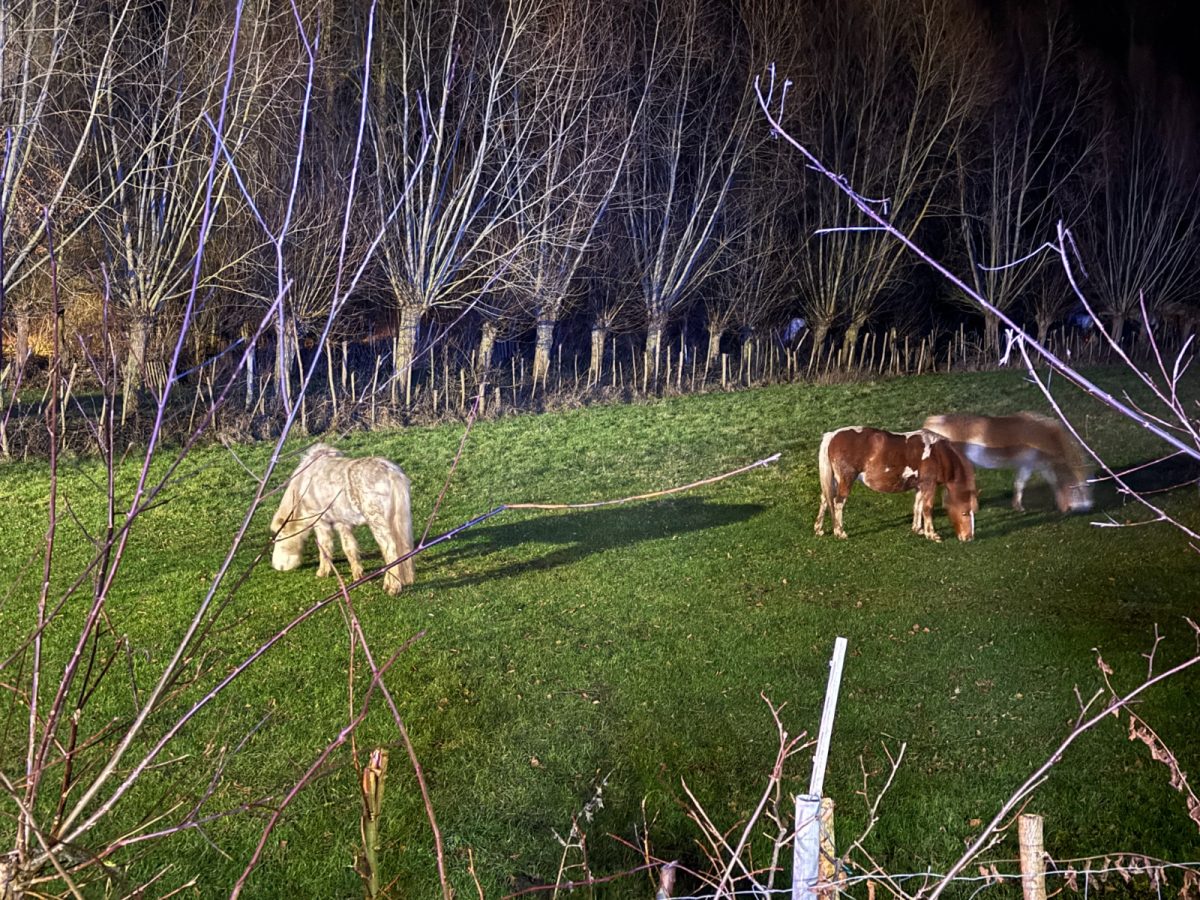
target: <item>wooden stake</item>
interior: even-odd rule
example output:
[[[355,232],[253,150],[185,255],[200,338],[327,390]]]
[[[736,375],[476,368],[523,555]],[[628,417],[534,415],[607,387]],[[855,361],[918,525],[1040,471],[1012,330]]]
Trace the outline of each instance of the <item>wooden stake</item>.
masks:
[[[1043,841],[1043,820],[1040,815],[1022,814],[1019,818],[1018,827],[1023,896],[1024,900],[1046,900],[1045,867],[1045,855]]]
[[[337,386],[335,381],[333,353],[334,354],[332,342],[326,342],[327,376],[330,399],[334,416],[336,417],[337,413]]]
[[[363,803],[361,822],[362,855],[360,873],[363,879],[366,896],[372,900],[380,895],[381,883],[381,874],[378,855],[381,843],[379,829],[382,812],[388,760],[388,751],[382,747],[371,752],[368,764],[363,770],[361,778],[361,788]]]
[[[836,900],[838,893],[836,885],[838,874],[834,826],[834,817],[835,803],[830,797],[822,797],[820,801],[819,814],[819,859],[818,866],[819,884],[823,886],[817,895],[825,900]]]

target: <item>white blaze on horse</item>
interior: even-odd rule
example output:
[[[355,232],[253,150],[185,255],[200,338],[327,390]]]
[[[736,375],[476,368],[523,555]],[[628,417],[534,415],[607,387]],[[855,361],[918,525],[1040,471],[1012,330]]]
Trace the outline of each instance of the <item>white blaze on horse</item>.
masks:
[[[1057,506],[1061,512],[1086,511],[1092,507],[1091,487],[1088,480],[1091,473],[1080,448],[1060,422],[1054,419],[1030,413],[1006,416],[946,415],[929,416],[923,427],[950,439],[977,467],[1015,469],[1013,509],[1023,510],[1023,490],[1033,473],[1040,473],[1054,491]]]
[[[836,537],[847,538],[843,523],[843,508],[856,477],[873,490],[890,494],[916,490],[911,530],[933,541],[941,541],[933,525],[933,508],[939,486],[945,485],[944,506],[959,541],[970,541],[974,535],[974,514],[978,507],[974,471],[971,465],[950,442],[931,432],[925,430],[899,434],[868,427],[851,426],[823,434],[818,457],[822,497],[814,532],[823,536],[826,510],[832,510],[833,532]]]
[[[337,533],[355,581],[365,575],[352,529],[363,524],[368,525],[381,551],[385,566],[413,551],[409,479],[396,464],[379,457],[350,458],[328,445],[317,444],[308,450],[289,480],[280,505],[270,524],[274,539],[272,566],[279,571],[293,570],[301,564],[304,545],[310,532],[315,532],[320,559],[317,576],[333,575],[333,532]],[[383,579],[386,592],[395,595],[415,580],[412,558],[388,567]]]

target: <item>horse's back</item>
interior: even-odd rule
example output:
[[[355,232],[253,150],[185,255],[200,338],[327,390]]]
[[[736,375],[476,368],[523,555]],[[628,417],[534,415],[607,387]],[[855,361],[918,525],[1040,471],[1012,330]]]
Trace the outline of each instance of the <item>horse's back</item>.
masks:
[[[1074,456],[1072,442],[1060,422],[1031,412],[1002,416],[990,416],[955,414],[931,416],[925,422],[926,428],[956,443],[964,445],[964,451],[975,464],[991,468],[1021,465],[1044,460],[1054,462],[1068,460]]]
[[[859,476],[865,485],[876,491],[897,492],[913,490],[921,480],[943,481],[937,468],[941,460],[933,452],[935,445],[942,442],[939,436],[926,430],[898,433],[866,426],[850,426],[824,434],[822,442],[822,450],[840,482]]]
[[[349,460],[346,474],[347,488],[358,508],[365,508],[369,503],[387,511],[389,515],[393,514],[394,498],[397,493],[407,494],[409,490],[409,479],[398,465],[382,457],[363,457]]]

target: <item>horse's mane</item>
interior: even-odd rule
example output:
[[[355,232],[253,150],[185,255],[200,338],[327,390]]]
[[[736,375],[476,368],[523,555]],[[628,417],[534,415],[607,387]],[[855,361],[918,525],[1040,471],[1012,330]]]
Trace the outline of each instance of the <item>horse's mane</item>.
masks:
[[[316,443],[309,448],[302,456],[300,461],[301,465],[308,463],[320,456],[328,455],[333,456],[343,456],[344,454],[339,450],[325,443]]]
[[[955,447],[952,441],[934,433],[936,437],[933,446],[939,448],[938,452],[942,455],[948,466],[947,481],[957,481],[962,480],[970,491],[976,491],[974,467],[969,464],[963,456]]]

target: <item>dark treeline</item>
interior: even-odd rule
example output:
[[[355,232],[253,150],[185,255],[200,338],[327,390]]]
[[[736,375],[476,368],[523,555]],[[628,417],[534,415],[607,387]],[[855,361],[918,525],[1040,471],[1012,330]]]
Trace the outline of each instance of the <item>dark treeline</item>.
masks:
[[[130,402],[163,378],[181,335],[180,370],[206,364],[210,392],[252,341],[237,399],[249,408],[290,409],[328,322],[330,350],[318,369],[332,396],[374,388],[373,401],[403,409],[422,378],[467,396],[476,382],[501,368],[544,390],[551,375],[590,385],[656,383],[672,371],[719,375],[734,357],[748,379],[755,347],[789,376],[870,357],[870,367],[907,372],[927,350],[933,363],[944,355],[937,337],[992,355],[1004,343],[998,327],[879,232],[817,229],[861,224],[850,204],[769,133],[754,96],[754,79],[775,65],[787,129],[866,196],[886,200],[888,214],[1044,341],[1081,310],[1053,255],[1008,268],[1068,224],[1079,248],[1084,290],[1109,334],[1128,341],[1146,311],[1167,336],[1181,341],[1197,320],[1197,172],[1191,99],[1143,47],[1120,68],[1082,42],[1069,6],[942,0],[590,2],[423,2],[367,4],[250,2],[236,10],[223,0],[15,3],[0,7],[0,76],[3,362],[6,388],[50,354],[57,296],[63,361]]]

